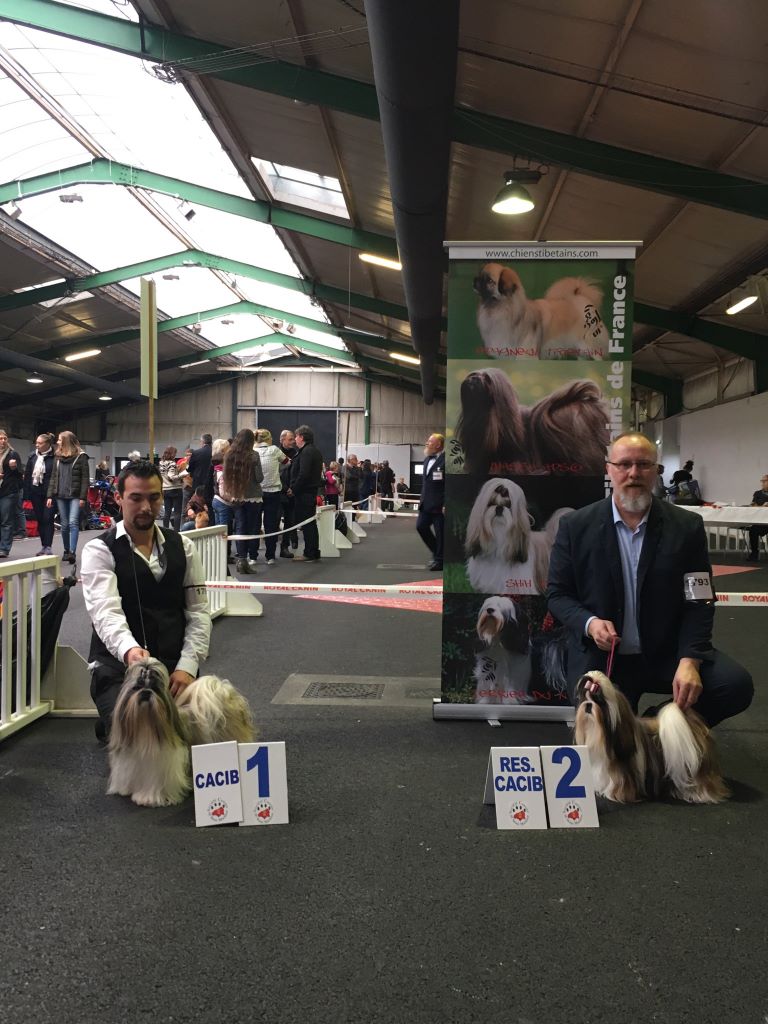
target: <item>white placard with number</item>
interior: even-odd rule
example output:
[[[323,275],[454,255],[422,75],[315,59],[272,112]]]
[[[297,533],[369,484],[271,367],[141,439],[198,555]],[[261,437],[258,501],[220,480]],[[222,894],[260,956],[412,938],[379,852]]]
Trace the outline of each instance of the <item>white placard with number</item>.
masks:
[[[546,798],[551,828],[591,828],[599,826],[589,754],[587,746],[561,746],[544,746],[540,748],[546,791]]]
[[[495,802],[498,829],[511,829],[526,830],[547,828],[547,821],[544,788],[539,751],[538,747],[492,747],[490,753],[486,782],[486,803]]]
[[[285,741],[278,742],[239,744],[239,760],[243,813],[240,825],[264,825],[285,824],[289,823]]]
[[[238,758],[238,745],[236,741],[191,746],[193,790],[194,794],[196,827],[202,827],[240,822],[243,816],[240,783],[240,770]]]

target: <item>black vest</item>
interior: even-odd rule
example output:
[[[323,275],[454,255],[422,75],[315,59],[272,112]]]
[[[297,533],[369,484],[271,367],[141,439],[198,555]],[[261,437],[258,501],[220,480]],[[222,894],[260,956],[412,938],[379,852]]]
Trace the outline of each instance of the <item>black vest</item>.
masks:
[[[108,547],[114,559],[118,590],[128,626],[137,642],[165,664],[170,673],[174,671],[180,656],[186,628],[184,579],[186,571],[186,555],[181,537],[173,530],[161,530],[164,540],[163,554],[166,561],[166,570],[162,580],[156,581],[145,560],[134,552],[128,535],[116,536],[116,526],[96,538]],[[116,660],[110,653],[97,633],[93,629],[88,660],[115,664]]]

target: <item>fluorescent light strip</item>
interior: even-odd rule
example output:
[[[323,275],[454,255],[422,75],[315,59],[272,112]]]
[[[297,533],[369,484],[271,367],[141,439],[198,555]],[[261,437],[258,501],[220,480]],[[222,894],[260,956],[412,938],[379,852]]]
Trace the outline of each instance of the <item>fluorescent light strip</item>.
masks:
[[[727,314],[732,315],[739,312],[756,302],[758,297],[757,295],[748,295],[725,310]]]
[[[398,261],[386,258],[372,254],[363,252],[358,254],[361,261],[398,271],[402,269],[402,264]]]
[[[101,354],[101,349],[91,349],[89,350],[85,350],[64,357],[65,362],[74,362],[79,360],[96,356]]]
[[[394,352],[390,352],[389,355],[392,359],[406,363],[418,366],[420,365],[420,359],[416,357],[411,356]]]

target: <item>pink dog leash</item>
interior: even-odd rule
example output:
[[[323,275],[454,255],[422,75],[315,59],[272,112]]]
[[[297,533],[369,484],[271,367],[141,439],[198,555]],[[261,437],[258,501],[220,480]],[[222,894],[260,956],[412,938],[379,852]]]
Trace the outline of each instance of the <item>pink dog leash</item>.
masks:
[[[606,674],[610,679],[614,657],[615,650],[617,642],[617,638],[615,636],[612,640],[610,652],[608,656],[607,664],[606,669]]]

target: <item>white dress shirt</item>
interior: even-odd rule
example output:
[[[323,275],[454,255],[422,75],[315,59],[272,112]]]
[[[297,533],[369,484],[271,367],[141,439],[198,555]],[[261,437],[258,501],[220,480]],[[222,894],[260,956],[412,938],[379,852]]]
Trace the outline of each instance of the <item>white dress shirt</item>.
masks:
[[[82,551],[81,574],[85,604],[95,630],[110,653],[122,663],[128,650],[134,647],[144,648],[144,642],[132,635],[123,610],[114,569],[115,565],[111,550],[101,541],[96,539],[87,543]],[[194,543],[181,532],[180,536],[186,556],[186,569],[183,582],[184,587],[186,624],[183,645],[176,669],[196,676],[200,662],[207,657],[210,638],[211,624],[203,567]],[[166,570],[163,535],[156,524],[153,548],[149,559],[135,547],[122,522],[116,525],[116,539],[126,535],[134,552],[146,562],[154,578],[158,581],[163,578]]]

